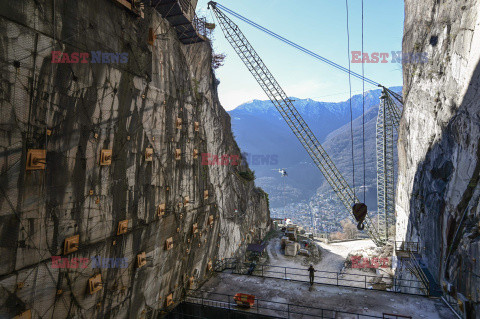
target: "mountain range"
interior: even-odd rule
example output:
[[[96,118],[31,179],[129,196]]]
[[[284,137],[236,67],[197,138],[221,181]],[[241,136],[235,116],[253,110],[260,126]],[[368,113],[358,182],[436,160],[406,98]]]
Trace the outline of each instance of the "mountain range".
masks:
[[[241,105],[229,112],[232,120],[232,128],[237,141],[243,152],[248,153],[249,165],[255,172],[256,184],[269,193],[270,206],[274,210],[287,206],[291,208],[300,203],[309,203],[319,196],[331,197],[333,191],[296,137],[270,101],[254,100]],[[352,144],[350,122],[353,117],[353,150],[355,162],[355,188],[359,198],[363,200],[363,180],[364,176],[363,161],[363,126],[365,131],[365,188],[366,202],[370,210],[376,210],[376,154],[375,150],[376,122],[381,89],[365,91],[365,113],[363,113],[362,94],[356,95],[344,102],[321,102],[310,99],[291,98],[295,106],[349,184],[353,186]],[[285,169],[289,175],[283,178],[277,169]],[[251,159],[260,158],[273,158],[277,160],[256,161]],[[401,93],[401,87],[392,87],[391,90]],[[352,111],[350,114],[350,100]]]

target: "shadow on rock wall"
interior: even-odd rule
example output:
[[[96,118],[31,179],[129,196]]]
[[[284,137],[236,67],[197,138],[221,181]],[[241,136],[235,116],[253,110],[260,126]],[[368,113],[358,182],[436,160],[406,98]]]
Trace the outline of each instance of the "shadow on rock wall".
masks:
[[[430,147],[423,161],[417,168],[410,200],[410,210],[406,240],[420,242],[422,259],[426,261],[428,268],[438,284],[451,283],[454,287],[450,293],[453,297],[464,301],[466,310],[474,319],[475,313],[480,313],[478,302],[470,302],[479,298],[477,289],[480,285],[479,268],[480,245],[479,214],[478,203],[480,195],[480,187],[478,187],[480,168],[480,149],[479,145],[480,131],[480,65],[477,65],[465,96],[456,113],[444,128],[441,138]]]

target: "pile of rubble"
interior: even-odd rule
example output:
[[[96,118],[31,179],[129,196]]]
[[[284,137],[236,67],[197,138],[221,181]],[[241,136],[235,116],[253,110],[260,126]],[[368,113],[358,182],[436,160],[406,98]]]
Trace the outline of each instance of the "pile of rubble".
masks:
[[[284,251],[285,256],[289,256],[294,257],[298,255],[306,257],[302,261],[302,265],[308,265],[312,263],[317,263],[320,259],[320,250],[309,235],[304,232],[303,228],[294,224],[280,224],[279,227],[283,232],[283,235],[281,239],[281,247]]]
[[[383,247],[372,247],[353,251],[349,253],[345,261],[342,273],[361,272],[367,272],[370,279],[370,284],[376,288],[382,288],[387,289],[392,285],[394,274],[392,267],[392,259],[393,249],[392,245],[387,245]]]

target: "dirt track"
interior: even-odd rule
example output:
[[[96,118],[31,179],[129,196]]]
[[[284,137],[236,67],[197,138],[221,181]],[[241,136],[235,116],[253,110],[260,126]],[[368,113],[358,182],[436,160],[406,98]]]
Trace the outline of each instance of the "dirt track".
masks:
[[[348,253],[354,250],[366,248],[375,245],[371,240],[359,240],[357,241],[353,241],[330,244],[326,244],[322,242],[316,242],[317,246],[319,246],[321,251],[321,257],[319,262],[313,264],[317,270],[337,272],[341,271]],[[289,256],[285,256],[281,249],[280,243],[280,239],[276,238],[270,241],[267,249],[270,259],[268,263],[271,265],[284,267],[299,268],[306,267],[304,262],[305,257],[299,256],[293,257]]]

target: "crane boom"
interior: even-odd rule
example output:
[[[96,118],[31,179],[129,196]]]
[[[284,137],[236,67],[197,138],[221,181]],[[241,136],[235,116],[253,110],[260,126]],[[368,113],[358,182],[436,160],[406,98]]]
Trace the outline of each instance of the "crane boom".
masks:
[[[225,36],[243,62],[272,102],[322,173],[337,195],[342,203],[349,212],[359,223],[359,229],[365,228],[366,232],[377,245],[384,245],[374,224],[366,213],[366,206],[359,201],[355,194],[339,171],[318,140],[291,101],[237,25],[216,7],[216,3],[212,1],[208,4],[212,9],[218,21]]]
[[[403,106],[403,102],[401,98],[394,92],[386,88],[384,88],[383,95],[384,95],[385,105],[387,111],[391,117],[394,126],[398,133],[398,130],[401,117],[401,111],[397,106],[393,99],[393,98],[397,99]]]
[[[376,127],[376,144],[377,166],[377,216],[379,235],[385,240],[389,240],[391,236],[390,227],[395,226],[395,188],[394,155],[394,145],[395,141],[394,128],[398,133],[398,129],[401,116],[401,111],[397,106],[394,100],[395,98],[401,105],[402,101],[401,96],[384,87],[380,101]]]

